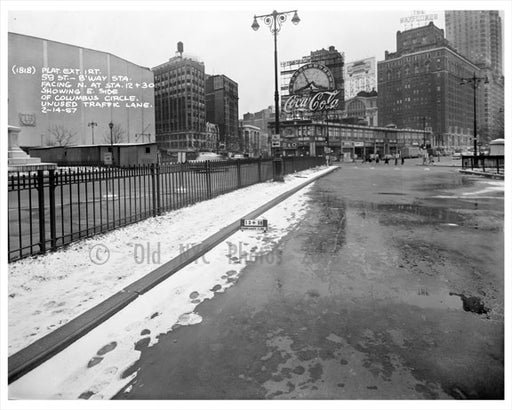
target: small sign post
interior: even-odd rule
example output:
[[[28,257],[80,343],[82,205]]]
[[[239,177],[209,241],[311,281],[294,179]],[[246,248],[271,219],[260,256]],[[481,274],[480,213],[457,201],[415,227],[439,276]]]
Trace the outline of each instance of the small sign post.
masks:
[[[241,219],[240,222],[240,228],[242,231],[247,229],[252,230],[263,230],[265,233],[268,229],[268,221],[265,219]]]

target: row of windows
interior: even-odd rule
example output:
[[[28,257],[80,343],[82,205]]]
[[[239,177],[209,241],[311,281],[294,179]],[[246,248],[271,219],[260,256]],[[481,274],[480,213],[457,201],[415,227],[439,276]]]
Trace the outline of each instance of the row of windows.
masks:
[[[204,80],[205,76],[204,72],[196,69],[192,69],[189,67],[185,68],[180,68],[155,75],[154,80],[155,78],[155,83],[162,81],[165,79],[178,78],[176,77],[188,76],[188,77],[192,76],[200,80]]]
[[[185,80],[175,80],[177,81],[166,80],[162,82],[158,83],[155,84],[155,90],[165,89],[172,88],[180,88],[184,86],[191,86],[196,90],[203,90],[205,89],[204,84],[197,81],[188,79],[187,80],[183,79]]]

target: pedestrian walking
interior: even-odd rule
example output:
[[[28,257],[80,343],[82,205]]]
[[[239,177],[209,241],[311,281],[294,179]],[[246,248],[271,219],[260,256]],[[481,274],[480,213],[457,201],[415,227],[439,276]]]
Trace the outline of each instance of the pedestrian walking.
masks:
[[[397,166],[398,165],[398,161],[399,155],[398,153],[395,153],[394,157],[395,159],[395,164],[393,165]]]
[[[377,165],[379,162],[379,154],[377,153],[375,155],[375,159]]]
[[[385,164],[389,164],[389,159],[388,155],[385,155],[384,158]]]
[[[401,165],[404,165],[405,159],[405,157],[403,156],[401,156]]]

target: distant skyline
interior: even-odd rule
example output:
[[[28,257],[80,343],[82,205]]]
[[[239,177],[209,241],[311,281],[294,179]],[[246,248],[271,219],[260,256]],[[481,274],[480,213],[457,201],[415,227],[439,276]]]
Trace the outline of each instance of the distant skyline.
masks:
[[[374,56],[378,62],[384,59],[385,50],[396,51],[396,32],[404,29],[399,18],[411,16],[415,10],[422,10],[428,14],[437,14],[436,26],[444,29],[444,12],[433,7],[446,3],[422,2],[401,2],[391,10],[389,5],[374,8],[370,2],[297,2],[226,2],[190,3],[162,2],[152,3],[124,2],[122,11],[111,9],[120,2],[87,2],[83,10],[78,10],[74,1],[71,10],[61,10],[71,5],[61,2],[50,3],[58,10],[42,9],[35,4],[27,10],[8,10],[8,31],[43,38],[110,53],[139,65],[152,68],[174,57],[178,41],[183,41],[185,53],[194,56],[204,63],[206,74],[224,74],[239,84],[239,115],[260,110],[274,104],[274,68],[273,37],[268,27],[260,21],[260,29],[255,32],[251,27],[254,15],[269,14],[273,9],[284,11],[297,9],[301,22],[294,26],[289,19],[284,23],[278,37],[278,60],[282,61],[301,58],[312,51],[333,46],[345,55],[346,62]]]

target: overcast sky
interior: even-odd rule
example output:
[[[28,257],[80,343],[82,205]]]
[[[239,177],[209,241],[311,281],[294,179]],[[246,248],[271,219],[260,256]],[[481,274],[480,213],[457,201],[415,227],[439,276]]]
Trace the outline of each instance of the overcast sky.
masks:
[[[76,2],[36,3],[23,10],[9,10],[8,19],[9,31],[58,41],[111,53],[139,65],[151,68],[164,62],[174,55],[177,41],[183,41],[185,53],[192,54],[204,62],[206,74],[225,74],[239,84],[239,113],[254,112],[273,104],[274,92],[273,38],[268,27],[260,21],[260,30],[252,31],[253,15],[269,14],[272,10],[283,11],[297,9],[301,22],[295,26],[288,19],[278,36],[278,56],[280,61],[295,59],[308,55],[311,51],[335,46],[337,50],[344,53],[346,62],[373,56],[383,61],[385,50],[396,51],[396,31],[403,29],[399,18],[413,15],[413,10],[423,10],[429,14],[438,14],[436,25],[444,29],[444,15],[439,3],[410,1],[396,3],[392,7],[388,2],[372,3],[361,1],[353,3],[339,1],[326,3],[307,1],[283,2],[225,2],[193,3],[159,2],[151,4],[124,1],[120,2],[87,2],[84,8]]]

